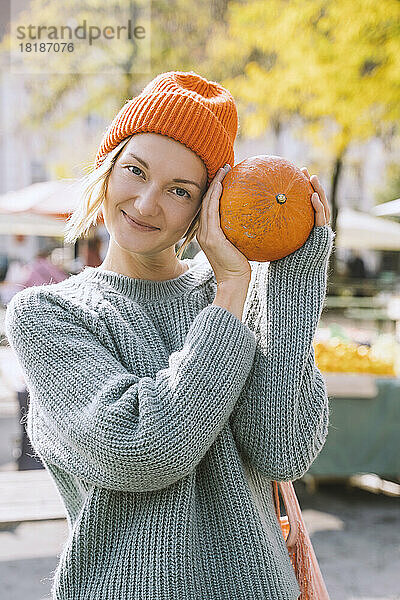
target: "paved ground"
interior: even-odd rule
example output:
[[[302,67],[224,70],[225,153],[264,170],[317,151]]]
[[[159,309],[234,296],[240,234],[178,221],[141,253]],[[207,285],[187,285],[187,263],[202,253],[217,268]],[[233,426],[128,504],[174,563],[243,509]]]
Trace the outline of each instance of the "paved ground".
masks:
[[[400,600],[400,498],[378,495],[346,485],[322,485],[314,495],[310,495],[301,481],[295,483],[296,490],[310,536],[329,592],[332,600]]]

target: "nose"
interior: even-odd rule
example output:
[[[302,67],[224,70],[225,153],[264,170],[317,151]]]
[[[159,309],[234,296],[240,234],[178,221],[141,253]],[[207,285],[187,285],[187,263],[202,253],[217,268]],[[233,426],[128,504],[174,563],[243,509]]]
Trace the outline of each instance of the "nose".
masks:
[[[140,193],[135,200],[134,204],[135,208],[141,215],[146,216],[150,216],[152,217],[157,215],[159,211],[159,207],[158,203],[159,199],[159,194],[157,190],[155,185],[149,184],[142,189]]]

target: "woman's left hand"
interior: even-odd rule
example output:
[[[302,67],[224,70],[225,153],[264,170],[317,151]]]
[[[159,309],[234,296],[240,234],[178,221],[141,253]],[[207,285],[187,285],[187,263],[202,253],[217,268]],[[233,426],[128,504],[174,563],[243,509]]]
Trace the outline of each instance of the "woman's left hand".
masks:
[[[315,210],[315,227],[319,226],[323,226],[329,224],[331,214],[329,204],[325,192],[318,179],[317,175],[310,176],[308,172],[307,168],[303,167],[301,170],[303,173],[309,180],[315,192],[313,193],[311,198],[314,210]]]

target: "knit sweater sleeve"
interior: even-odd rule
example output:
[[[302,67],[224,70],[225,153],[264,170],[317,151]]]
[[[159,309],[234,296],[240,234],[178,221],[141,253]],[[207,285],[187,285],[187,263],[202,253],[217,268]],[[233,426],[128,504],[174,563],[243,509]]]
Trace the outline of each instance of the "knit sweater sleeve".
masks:
[[[255,270],[255,279],[246,302],[244,322],[255,332],[257,344],[255,357],[249,377],[240,399],[230,417],[230,424],[238,448],[257,469],[269,478],[284,481],[294,480],[304,475],[323,447],[328,433],[329,417],[329,406],[325,382],[315,363],[315,355],[312,343],[321,314],[326,293],[328,262],[335,235],[330,225],[314,227],[306,243],[293,253],[281,259],[270,262],[267,269],[265,263],[258,263]]]
[[[168,367],[160,370],[153,376],[140,377],[127,369],[102,342],[102,321],[94,310],[84,310],[82,315],[60,303],[59,299],[42,287],[28,288],[16,294],[7,307],[5,326],[7,337],[21,365],[30,395],[30,412],[27,432],[39,457],[99,487],[128,492],[152,491],[167,487],[187,475],[195,468],[223,428],[240,394],[251,367],[256,345],[254,333],[232,314],[221,307],[209,304],[193,320],[187,333],[182,348],[169,356]]]

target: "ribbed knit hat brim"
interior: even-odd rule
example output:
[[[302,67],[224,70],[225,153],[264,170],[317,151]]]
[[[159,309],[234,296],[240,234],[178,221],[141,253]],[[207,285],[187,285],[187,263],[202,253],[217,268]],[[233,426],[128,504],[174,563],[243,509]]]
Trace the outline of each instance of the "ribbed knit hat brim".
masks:
[[[160,74],[146,86],[140,94],[126,103],[117,115],[106,132],[97,152],[95,166],[99,166],[108,152],[114,148],[126,137],[143,132],[152,132],[170,137],[184,144],[198,155],[203,161],[207,170],[209,184],[220,167],[227,163],[234,167],[234,150],[233,146],[238,127],[237,111],[233,97],[224,87],[215,82],[210,82],[193,72],[173,72]]]

